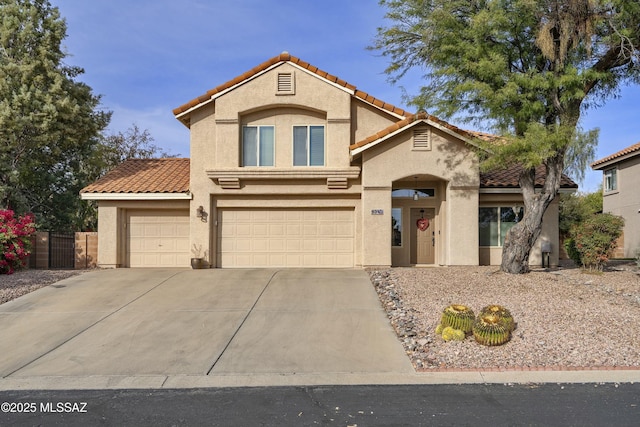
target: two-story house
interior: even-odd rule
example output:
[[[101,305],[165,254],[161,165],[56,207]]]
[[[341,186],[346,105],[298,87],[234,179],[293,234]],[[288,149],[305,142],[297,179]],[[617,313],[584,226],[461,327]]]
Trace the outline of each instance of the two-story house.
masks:
[[[190,130],[190,159],[129,160],[81,192],[81,196],[99,202],[99,264],[105,267],[188,266],[190,257],[201,256],[213,267],[340,267],[499,264],[505,232],[523,216],[522,198],[518,186],[518,167],[481,175],[479,170],[476,141],[489,135],[463,130],[425,113],[412,114],[381,101],[350,84],[285,52],[175,109],[174,116]],[[551,264],[558,262],[558,203],[552,203],[545,216],[542,235],[532,253],[531,265],[541,265],[540,240],[552,242]],[[565,176],[562,190],[573,191],[577,186]]]
[[[625,221],[623,236],[619,241],[620,245],[617,253],[613,256],[631,258],[636,256],[636,251],[640,251],[640,143],[637,143],[622,150],[594,162],[591,166],[594,170],[603,170],[603,211],[609,213],[623,217]]]

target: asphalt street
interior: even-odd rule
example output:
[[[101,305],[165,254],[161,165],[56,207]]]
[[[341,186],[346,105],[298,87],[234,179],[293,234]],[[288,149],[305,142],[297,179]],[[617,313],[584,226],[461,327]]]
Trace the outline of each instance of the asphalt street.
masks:
[[[224,388],[168,390],[20,391],[0,392],[2,407],[0,425],[89,426],[99,425],[138,426],[310,426],[318,425],[339,426],[566,426],[637,426],[640,413],[640,384],[593,384],[546,384],[510,385],[488,384],[460,385],[345,386]]]

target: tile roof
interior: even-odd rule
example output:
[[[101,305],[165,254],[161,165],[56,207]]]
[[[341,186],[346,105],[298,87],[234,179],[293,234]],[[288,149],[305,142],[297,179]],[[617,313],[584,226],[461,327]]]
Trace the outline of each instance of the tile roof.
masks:
[[[109,172],[104,176],[81,190],[80,193],[185,193],[189,191],[190,168],[190,158],[163,158],[159,159],[129,159]]]
[[[487,172],[481,172],[480,177],[480,188],[519,188],[519,177],[522,170],[521,166],[517,165],[508,167],[507,169]],[[542,165],[536,168],[535,187],[538,188],[543,186],[545,177],[546,176],[545,167]],[[578,185],[567,176],[562,173],[561,182],[561,188],[578,188]]]
[[[315,74],[333,83],[346,88],[354,92],[354,96],[368,103],[400,116],[406,116],[410,114],[405,111],[376,98],[363,91],[357,90],[355,86],[308,63],[284,51],[283,53],[268,60],[246,72],[208,91],[202,95],[173,110],[173,114],[177,116],[201,104],[210,100],[212,96],[231,88],[275,65],[281,62],[290,62]]]
[[[488,140],[489,134],[477,132],[468,131],[461,129],[425,112],[418,112],[420,113],[410,115],[406,118],[395,123],[380,131],[375,134],[370,136],[363,140],[350,145],[350,149],[352,150],[363,147],[404,128],[409,126],[413,123],[420,120],[428,120],[433,122],[456,133],[465,138],[472,139],[477,138],[485,140]]]
[[[597,165],[598,166],[611,161],[630,154],[637,155],[635,154],[640,154],[640,142],[624,149],[604,158],[598,160],[592,163],[591,166],[592,168],[597,169]]]
[[[160,159],[134,159],[126,161],[95,182],[81,190],[81,193],[185,193],[189,191],[190,159],[186,158],[164,158]],[[504,170],[480,173],[480,188],[518,188],[518,180],[521,168],[516,165]],[[540,166],[536,172],[536,187],[541,187],[544,182],[544,167]],[[561,188],[575,188],[579,186],[563,174],[561,182]]]

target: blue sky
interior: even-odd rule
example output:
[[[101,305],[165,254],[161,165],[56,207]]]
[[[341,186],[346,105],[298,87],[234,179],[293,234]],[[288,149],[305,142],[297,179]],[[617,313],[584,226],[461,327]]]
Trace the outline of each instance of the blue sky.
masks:
[[[83,67],[86,73],[80,78],[102,96],[103,107],[114,112],[110,129],[115,132],[124,131],[134,123],[150,132],[157,145],[174,154],[189,155],[189,131],[172,116],[173,109],[267,60],[285,51],[343,79],[378,98],[413,112],[403,101],[402,90],[414,95],[420,86],[420,72],[411,73],[396,86],[392,86],[383,72],[387,65],[387,59],[366,48],[375,37],[377,28],[388,24],[384,19],[385,10],[374,0],[66,0],[51,0],[67,21],[68,35],[64,42],[68,64]],[[603,106],[584,115],[582,125],[583,129],[601,128],[597,159],[606,156],[640,141],[640,87],[625,88],[620,99],[610,100]],[[594,191],[601,182],[601,173],[589,171],[581,190]]]

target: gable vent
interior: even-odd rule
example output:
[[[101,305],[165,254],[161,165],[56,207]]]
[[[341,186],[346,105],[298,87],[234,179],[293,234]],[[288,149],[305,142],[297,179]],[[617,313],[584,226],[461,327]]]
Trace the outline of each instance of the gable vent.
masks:
[[[413,134],[413,145],[415,149],[431,150],[430,132],[431,134],[430,129],[425,127],[426,128],[418,128],[414,129]]]
[[[278,73],[277,78],[277,92],[280,94],[294,94],[294,77],[292,72],[287,72],[285,73]]]

